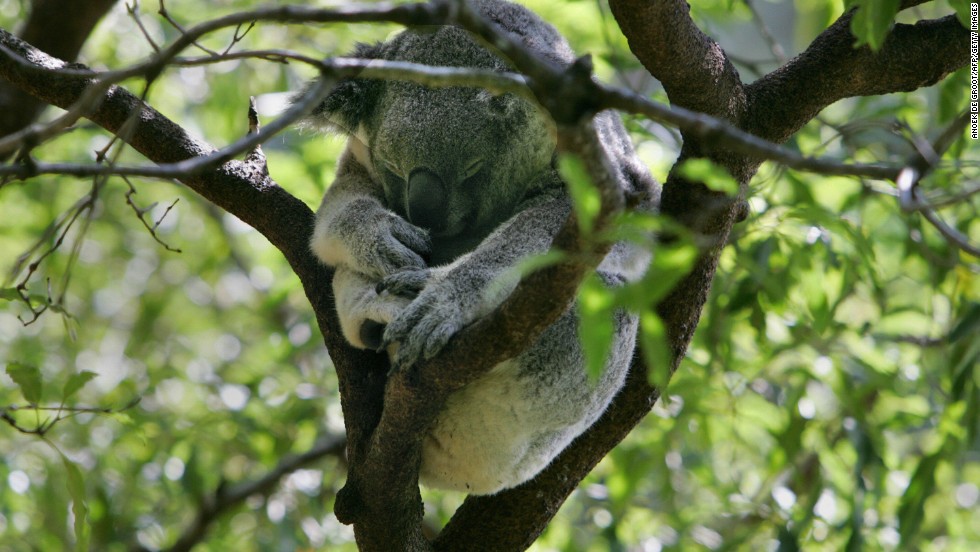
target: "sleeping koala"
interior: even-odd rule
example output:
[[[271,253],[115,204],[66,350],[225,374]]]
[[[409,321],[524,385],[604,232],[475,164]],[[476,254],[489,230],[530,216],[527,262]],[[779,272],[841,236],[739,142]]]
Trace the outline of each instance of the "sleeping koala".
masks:
[[[508,94],[497,97],[481,89],[457,87],[433,89],[407,82],[354,78],[341,81],[310,117],[310,124],[346,133],[349,138],[335,177],[319,208],[311,248],[324,263],[336,269],[333,285],[344,337],[356,348],[387,349],[396,369],[434,357],[457,331],[494,309],[513,291],[519,279],[515,266],[524,259],[547,251],[552,239],[571,212],[570,201],[555,167],[556,129],[546,114],[530,101]],[[570,309],[527,350],[450,396],[424,444],[420,480],[428,486],[488,495],[529,480],[600,416],[622,385],[633,355],[637,319],[626,311],[616,314],[614,342],[599,381],[590,381],[585,374],[575,309]],[[409,29],[378,45],[357,47],[353,57],[508,71],[509,65],[464,30],[448,26]],[[498,0],[484,0],[473,3],[487,18],[539,53],[567,67],[574,59],[568,44],[552,27],[521,6]],[[596,116],[595,125],[624,189],[654,197],[656,185],[638,159],[617,116],[606,111]],[[615,245],[598,270],[610,286],[640,277],[648,264],[649,254],[624,243]]]

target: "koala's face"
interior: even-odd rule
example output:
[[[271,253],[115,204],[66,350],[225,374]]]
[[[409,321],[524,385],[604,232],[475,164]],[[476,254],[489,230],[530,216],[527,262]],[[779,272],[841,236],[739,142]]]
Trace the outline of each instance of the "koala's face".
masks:
[[[482,238],[510,216],[536,178],[550,170],[555,146],[553,123],[527,100],[511,95],[495,96],[479,88],[428,88],[412,82],[355,80],[342,83],[320,111],[340,122],[368,145],[370,170],[383,188],[388,206],[413,224],[428,229],[435,240],[463,235]],[[371,51],[356,52],[359,56],[437,65],[472,67],[502,71],[509,69],[502,61],[474,41],[466,32],[450,26],[431,29],[406,31]]]
[[[376,113],[367,132],[373,168],[383,186],[389,206],[412,223],[429,230],[434,237],[451,236],[489,226],[488,231],[508,217],[536,175],[548,169],[555,146],[546,124],[528,102],[512,97],[494,97],[483,90],[462,88],[432,89],[408,83],[389,83],[380,104],[386,107]]]

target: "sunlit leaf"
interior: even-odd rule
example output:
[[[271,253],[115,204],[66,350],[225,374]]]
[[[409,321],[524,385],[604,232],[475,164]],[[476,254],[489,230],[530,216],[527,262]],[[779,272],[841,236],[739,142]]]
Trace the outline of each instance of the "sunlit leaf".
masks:
[[[591,274],[583,283],[578,295],[579,335],[582,345],[586,363],[586,372],[593,380],[597,380],[601,374],[610,350],[615,330],[613,313],[614,309],[613,292],[604,285],[596,274]]]
[[[858,0],[855,4],[859,7],[851,22],[851,31],[857,39],[857,46],[868,45],[874,50],[880,49],[884,42],[890,30],[895,17],[899,10],[901,0]]]
[[[92,371],[82,371],[77,373],[73,373],[66,382],[63,388],[61,401],[66,401],[76,393],[88,382],[98,375]]]
[[[22,394],[27,401],[32,404],[38,404],[41,400],[43,387],[42,384],[42,377],[39,369],[35,366],[17,362],[7,363],[6,372],[20,389]]]
[[[737,181],[724,169],[710,160],[705,158],[692,158],[684,161],[678,168],[680,175],[689,180],[700,182],[704,183],[710,189],[733,196],[738,194],[739,188]]]
[[[89,533],[87,500],[83,476],[77,464],[59,451],[66,474],[67,488],[72,504],[72,512],[74,517],[75,551],[84,552],[89,549]]]
[[[563,155],[559,157],[558,168],[571,196],[580,231],[583,236],[590,235],[594,227],[595,220],[601,210],[601,199],[598,189],[594,186],[582,161],[575,155]]]
[[[647,376],[651,385],[663,389],[667,385],[671,368],[672,360],[666,334],[666,329],[662,321],[655,311],[651,309],[642,313],[640,317],[640,326],[638,336],[639,344],[647,370]]]

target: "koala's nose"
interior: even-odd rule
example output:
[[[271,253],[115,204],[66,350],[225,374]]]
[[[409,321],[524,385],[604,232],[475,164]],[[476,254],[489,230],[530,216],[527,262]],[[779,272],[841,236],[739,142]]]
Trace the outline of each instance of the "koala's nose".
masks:
[[[437,174],[427,169],[416,169],[410,174],[408,184],[408,204],[407,212],[409,221],[416,225],[434,232],[441,230],[446,224],[448,203],[443,181]]]

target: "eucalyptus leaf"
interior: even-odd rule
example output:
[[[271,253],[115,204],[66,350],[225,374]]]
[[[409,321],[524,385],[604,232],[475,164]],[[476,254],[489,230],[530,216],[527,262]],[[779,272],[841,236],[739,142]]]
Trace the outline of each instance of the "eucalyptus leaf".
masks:
[[[7,363],[6,372],[20,389],[23,396],[29,403],[36,405],[41,402],[43,388],[41,371],[36,367],[32,365],[18,362]]]

